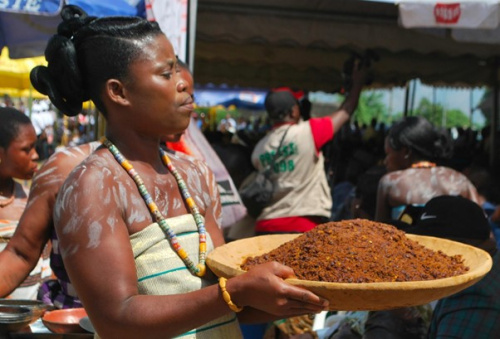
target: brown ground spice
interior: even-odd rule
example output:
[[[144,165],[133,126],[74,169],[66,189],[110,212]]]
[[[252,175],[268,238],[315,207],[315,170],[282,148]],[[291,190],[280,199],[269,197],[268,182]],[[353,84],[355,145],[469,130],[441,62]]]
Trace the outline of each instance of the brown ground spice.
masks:
[[[243,270],[248,270],[251,266],[271,261],[277,261],[294,269],[298,279],[327,282],[365,283],[370,282],[394,282],[430,280],[444,278],[463,274],[470,269],[463,264],[462,256],[449,256],[440,251],[431,250],[406,237],[404,232],[390,225],[363,219],[357,219],[328,223],[320,225],[296,238],[261,256],[248,258],[242,266]]]

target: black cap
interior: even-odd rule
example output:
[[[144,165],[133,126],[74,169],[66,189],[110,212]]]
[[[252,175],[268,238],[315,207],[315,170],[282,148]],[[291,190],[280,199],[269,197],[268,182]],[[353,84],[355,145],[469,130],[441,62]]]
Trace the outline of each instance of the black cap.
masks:
[[[274,120],[282,120],[289,113],[293,106],[298,104],[297,100],[291,92],[287,90],[281,90],[279,91],[272,91],[267,94],[264,104],[270,118]]]
[[[423,208],[419,217],[413,221],[413,225],[404,230],[408,233],[453,239],[487,240],[490,236],[490,226],[487,218],[482,208],[474,202],[461,196],[455,196],[445,195],[431,199]]]

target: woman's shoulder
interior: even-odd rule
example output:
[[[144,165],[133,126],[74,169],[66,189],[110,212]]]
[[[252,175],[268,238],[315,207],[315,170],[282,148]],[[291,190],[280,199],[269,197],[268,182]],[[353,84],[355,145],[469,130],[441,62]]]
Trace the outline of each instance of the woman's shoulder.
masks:
[[[65,210],[71,210],[69,207],[77,206],[78,208],[93,209],[94,213],[99,210],[105,209],[109,210],[117,207],[112,205],[120,199],[113,199],[113,198],[125,193],[118,179],[122,171],[116,165],[112,156],[108,157],[107,154],[100,155],[93,153],[73,169],[58,191],[56,201],[55,210],[59,213]]]
[[[42,166],[35,177],[42,177],[49,173],[55,172],[61,174],[66,175],[84,160],[102,144],[97,141],[89,143],[72,147],[62,148],[56,151]]]
[[[443,182],[448,182],[452,183],[473,185],[472,183],[465,174],[452,168],[441,166],[440,167],[436,167],[436,173]]]
[[[398,170],[396,171],[388,172],[381,177],[380,182],[391,182],[395,180],[398,180],[403,178],[408,177],[409,172],[408,172],[405,170]]]
[[[70,172],[64,184],[75,185],[77,182],[82,184],[89,185],[93,184],[100,185],[94,188],[96,189],[101,188],[104,182],[114,182],[118,175],[122,172],[121,167],[117,166],[116,160],[111,155],[106,152],[100,152],[98,151],[91,154],[85,158],[80,163],[76,164]],[[87,190],[92,188],[87,186]]]
[[[431,171],[430,169],[414,168],[409,168],[390,172],[383,175],[379,182],[379,186],[384,187],[396,187],[400,188],[403,187],[410,187],[414,186],[416,182],[422,185],[430,184]]]

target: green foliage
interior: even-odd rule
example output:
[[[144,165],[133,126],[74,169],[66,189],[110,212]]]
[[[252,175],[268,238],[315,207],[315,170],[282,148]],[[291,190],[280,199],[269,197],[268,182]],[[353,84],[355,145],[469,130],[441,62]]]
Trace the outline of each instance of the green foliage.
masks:
[[[380,122],[389,122],[388,111],[387,107],[383,101],[383,93],[379,91],[368,91],[362,93],[359,100],[358,106],[355,112],[355,118],[357,122],[361,125],[369,125],[373,118]]]
[[[355,116],[356,121],[361,124],[369,125],[374,117],[378,122],[382,122],[389,125],[403,117],[403,112],[398,112],[391,115],[388,108],[383,101],[383,93],[379,91],[366,91],[361,94]],[[470,120],[467,114],[460,110],[455,109],[445,110],[441,104],[433,104],[428,98],[422,98],[415,110],[409,112],[409,115],[416,115],[423,116],[436,126],[457,127],[470,127]],[[474,126],[472,127],[480,128],[480,126]]]
[[[460,110],[456,109],[451,109],[453,110],[448,110],[446,113],[446,127],[471,127],[470,120],[468,116]]]
[[[221,120],[225,118],[228,113],[230,114],[232,118],[237,119],[241,114],[238,110],[237,108],[229,107],[229,108],[219,105],[220,106],[210,107],[196,107],[194,111],[200,114],[201,113],[205,113],[206,116],[209,116],[210,111],[215,109],[215,120],[216,124],[219,124]]]
[[[441,104],[433,104],[426,98],[422,98],[416,110],[411,114],[422,116],[424,117],[436,126],[447,127],[445,128],[458,127],[470,127],[470,120],[468,116],[462,111],[457,109],[445,110]]]

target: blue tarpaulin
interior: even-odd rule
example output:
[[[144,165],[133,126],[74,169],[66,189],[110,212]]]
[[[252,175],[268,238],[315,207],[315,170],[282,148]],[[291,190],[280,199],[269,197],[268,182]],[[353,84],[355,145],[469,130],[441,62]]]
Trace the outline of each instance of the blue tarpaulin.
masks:
[[[41,1],[25,0],[9,0],[0,2],[0,11],[38,15],[57,15],[59,12],[63,4],[63,0],[45,0]]]
[[[48,39],[56,32],[57,26],[61,20],[59,13],[63,3],[76,5],[82,8],[91,16],[132,16],[141,15],[144,11],[144,2],[140,0],[137,6],[130,5],[127,0],[57,0],[21,1],[10,0],[0,7],[0,50],[6,45],[9,49],[9,57],[13,59],[39,56],[43,55]]]
[[[243,108],[253,110],[263,110],[265,97],[267,92],[263,90],[234,89],[218,88],[196,87],[195,90],[195,102],[201,106],[211,106],[222,105],[226,107],[233,105],[239,108]]]

